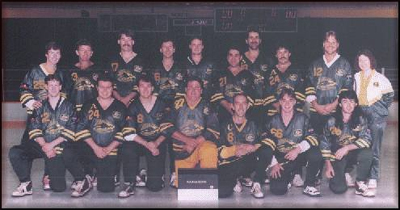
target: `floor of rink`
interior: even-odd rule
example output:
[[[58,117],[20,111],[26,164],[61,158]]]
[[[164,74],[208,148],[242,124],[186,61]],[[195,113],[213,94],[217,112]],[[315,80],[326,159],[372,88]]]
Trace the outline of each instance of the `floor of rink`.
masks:
[[[220,207],[247,208],[251,207],[256,208],[289,207],[303,208],[308,207],[360,207],[364,208],[375,207],[398,207],[398,122],[391,122],[387,126],[382,147],[382,158],[381,179],[378,184],[377,195],[373,198],[365,198],[354,193],[354,188],[350,188],[346,193],[339,195],[332,193],[329,189],[327,179],[324,178],[320,187],[322,196],[318,198],[311,198],[302,194],[302,188],[298,188],[292,187],[286,195],[280,196],[272,195],[269,189],[269,184],[262,187],[266,197],[262,199],[254,199],[250,193],[250,188],[244,187],[243,193],[235,193],[232,197],[213,201],[177,201],[177,189],[169,187],[167,182],[165,188],[160,192],[151,192],[144,188],[136,188],[135,195],[125,199],[121,199],[117,198],[119,187],[112,193],[101,193],[94,189],[89,192],[89,194],[81,198],[71,198],[69,189],[61,193],[54,193],[50,191],[43,191],[41,182],[41,178],[43,173],[43,160],[39,159],[34,161],[32,172],[33,188],[33,195],[14,199],[11,195],[12,191],[17,187],[19,183],[17,178],[11,167],[8,157],[8,152],[11,146],[19,143],[24,129],[21,125],[17,126],[3,126],[2,133],[2,207],[31,208],[52,208],[57,207],[61,208],[112,207],[145,207],[164,208],[187,207],[216,208]],[[67,184],[70,185],[72,181],[72,177],[67,171]],[[168,174],[168,167],[166,168],[167,180],[169,180]]]

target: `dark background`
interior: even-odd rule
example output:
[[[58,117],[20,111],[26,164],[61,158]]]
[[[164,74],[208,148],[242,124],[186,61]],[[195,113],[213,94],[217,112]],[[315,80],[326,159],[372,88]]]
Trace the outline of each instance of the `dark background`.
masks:
[[[3,18],[2,66],[3,74],[3,101],[19,101],[18,87],[27,71],[34,66],[46,61],[44,47],[47,42],[54,40],[62,45],[62,57],[58,66],[70,66],[78,61],[75,52],[75,42],[81,38],[86,38],[92,41],[94,48],[94,54],[92,60],[97,63],[106,63],[109,57],[119,52],[119,46],[117,42],[117,33],[99,31],[98,18]],[[397,28],[399,19],[389,18],[298,18],[297,32],[283,32],[261,33],[262,43],[261,49],[270,56],[274,57],[274,46],[280,42],[286,43],[291,47],[292,55],[291,60],[305,69],[315,59],[323,54],[322,43],[325,31],[334,30],[338,33],[341,42],[339,52],[343,56],[352,64],[357,51],[363,48],[369,48],[375,55],[378,62],[378,71],[382,66],[386,69],[385,74],[390,79],[395,90],[395,97],[397,101],[398,49],[398,35]],[[185,32],[185,26],[173,26],[171,17],[169,19],[168,32],[136,32],[134,51],[140,54],[148,66],[160,61],[161,57],[159,50],[161,37],[168,36],[175,38],[176,49],[175,58],[179,60],[184,59],[189,52],[188,47],[190,37]],[[222,70],[226,61],[226,52],[229,45],[238,44],[245,50],[245,43],[246,33],[215,32],[214,26],[200,26],[192,28],[196,31],[200,30],[205,42],[205,54],[216,62]]]

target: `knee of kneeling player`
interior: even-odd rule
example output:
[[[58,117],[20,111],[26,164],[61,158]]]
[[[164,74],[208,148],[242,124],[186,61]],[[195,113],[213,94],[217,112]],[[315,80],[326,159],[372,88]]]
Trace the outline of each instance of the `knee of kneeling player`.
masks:
[[[346,184],[342,185],[335,185],[329,184],[329,187],[333,193],[338,194],[342,194],[346,192],[348,188]]]
[[[281,186],[276,186],[274,187],[270,186],[270,190],[272,194],[279,195],[284,195],[287,191],[287,186],[283,186],[283,185]]]

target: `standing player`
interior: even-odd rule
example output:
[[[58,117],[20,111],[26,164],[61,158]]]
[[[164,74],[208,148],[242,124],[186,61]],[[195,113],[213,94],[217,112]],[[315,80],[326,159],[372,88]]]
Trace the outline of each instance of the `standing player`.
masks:
[[[210,100],[213,93],[215,87],[214,87],[217,83],[217,74],[215,64],[208,58],[203,55],[204,44],[203,43],[203,38],[199,37],[195,37],[190,40],[189,48],[190,50],[190,54],[185,61],[187,72],[188,77],[199,77],[203,81],[203,85],[204,89],[203,92],[203,96],[206,100]]]
[[[111,78],[103,75],[98,77],[97,85],[98,97],[86,103],[82,109],[76,133],[76,141],[84,141],[88,144],[84,144],[86,152],[91,161],[91,176],[96,176],[97,180],[96,186],[99,191],[104,192],[110,192],[114,191],[115,185],[115,179],[117,164],[118,145],[123,141],[122,129],[125,124],[126,112],[126,108],[124,104],[112,97],[113,84]]]
[[[127,126],[125,127],[123,132],[125,140],[122,146],[123,171],[126,185],[124,189],[119,193],[118,197],[125,198],[134,194],[136,172],[139,170],[139,156],[144,153],[147,163],[147,174],[146,187],[151,191],[160,191],[164,186],[164,179],[166,148],[165,137],[161,134],[165,128],[164,118],[167,116],[166,110],[167,106],[161,99],[153,94],[154,87],[154,83],[150,76],[144,76],[139,79],[138,84],[139,98],[134,101],[128,108],[127,121]]]
[[[161,41],[160,51],[163,57],[162,62],[155,66],[152,70],[152,74],[154,78],[155,82],[155,93],[158,97],[164,101],[170,111],[171,110],[176,96],[180,95],[184,95],[184,85],[186,77],[186,73],[179,64],[174,58],[173,56],[175,52],[175,46],[173,40],[168,38],[166,38]],[[172,140],[168,139],[168,150],[170,162],[170,170],[171,178],[170,182],[172,185],[176,177],[174,173],[175,169],[174,153],[172,147]]]
[[[46,62],[32,68],[25,76],[23,81],[20,86],[20,101],[23,107],[26,107],[28,116],[27,119],[27,126],[21,140],[21,144],[22,148],[29,140],[28,129],[32,115],[33,110],[42,107],[42,101],[46,100],[47,96],[47,91],[45,88],[45,77],[50,74],[54,74],[59,76],[64,84],[65,80],[63,73],[57,69],[57,65],[61,57],[61,47],[57,42],[52,41],[46,44],[45,49]],[[45,165],[45,173],[43,177],[43,189],[48,190],[50,189],[49,180],[47,175],[47,168]],[[61,95],[64,97],[67,97],[63,88]]]
[[[306,92],[306,101],[311,104],[310,111],[310,119],[311,125],[315,130],[316,134],[319,135],[319,142],[321,137],[323,128],[327,120],[335,110],[338,104],[338,97],[341,92],[352,88],[353,81],[352,70],[349,62],[338,53],[339,45],[340,42],[335,31],[329,31],[325,33],[325,38],[323,42],[324,55],[320,58],[314,61],[309,67],[305,81],[306,85],[305,94]],[[320,168],[320,172],[322,171],[323,161]],[[322,178],[321,173],[319,173],[319,178]]]
[[[271,161],[275,144],[272,140],[262,137],[258,127],[253,120],[251,121],[246,118],[246,112],[250,106],[247,97],[242,93],[241,93],[234,96],[234,101],[233,105],[234,115],[228,120],[221,124],[221,136],[218,144],[219,172],[219,180],[218,184],[219,188],[219,197],[229,197],[234,191],[239,192],[242,190],[240,181],[238,179],[244,175],[250,174],[255,170],[254,182],[252,184],[252,195],[256,198],[263,198],[264,194],[261,188],[261,182],[263,181],[265,174],[265,170]]]

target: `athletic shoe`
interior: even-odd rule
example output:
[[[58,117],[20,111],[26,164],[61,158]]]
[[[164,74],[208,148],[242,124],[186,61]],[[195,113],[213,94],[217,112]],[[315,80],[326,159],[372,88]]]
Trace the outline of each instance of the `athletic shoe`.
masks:
[[[246,186],[247,187],[252,187],[253,183],[252,179],[249,177],[244,177],[246,178],[241,178],[240,180],[242,185]]]
[[[305,194],[311,197],[321,197],[320,191],[315,187],[311,186],[306,186],[306,188],[304,188],[303,193],[304,194]]]
[[[254,182],[252,187],[251,192],[253,196],[253,197],[258,198],[264,198],[264,193],[263,193],[261,188],[260,183],[256,182]]]
[[[345,177],[347,186],[350,187],[354,187],[355,185],[355,183],[353,179],[349,173],[345,173]]]
[[[265,184],[269,184],[270,183],[270,179],[268,178],[266,178],[264,182]]]
[[[136,186],[139,187],[144,187],[146,186],[147,174],[146,170],[145,169],[141,169],[139,175],[136,176]]]
[[[293,186],[298,187],[300,187],[304,185],[304,182],[301,177],[300,174],[295,174],[295,175],[292,181]]]
[[[72,183],[70,188],[73,190],[76,190],[78,185],[78,181],[73,181],[73,183]]]
[[[368,187],[364,181],[357,181],[356,183],[356,187],[355,194],[364,196],[365,197],[374,197],[375,195],[375,191],[372,189],[368,189]]]
[[[134,195],[135,191],[134,190],[134,185],[135,184],[127,182],[129,183],[125,183],[125,186],[123,190],[119,192],[118,197],[121,198],[126,198],[132,195]]]
[[[33,194],[32,187],[32,182],[30,181],[26,182],[22,182],[12,194],[13,197],[22,197],[26,195],[31,195]]]
[[[44,175],[46,176],[43,176],[42,185],[43,183],[43,190],[51,190],[50,185],[50,180],[48,175]]]
[[[97,177],[95,176],[90,176],[90,180],[93,187],[97,187]]]
[[[171,175],[169,184],[171,187],[175,187],[174,183],[175,183],[176,178],[177,178],[175,173],[174,171]]]
[[[368,188],[371,189],[376,189],[377,187],[377,180],[375,179],[370,179],[368,183]]]
[[[242,189],[242,184],[241,183],[238,179],[237,182],[234,188],[233,187],[234,192],[238,193],[242,192],[243,188]]]
[[[74,191],[72,192],[71,197],[77,198],[78,197],[82,197],[92,189],[91,178],[88,174],[84,179],[85,180],[80,181],[76,181],[76,187]]]

